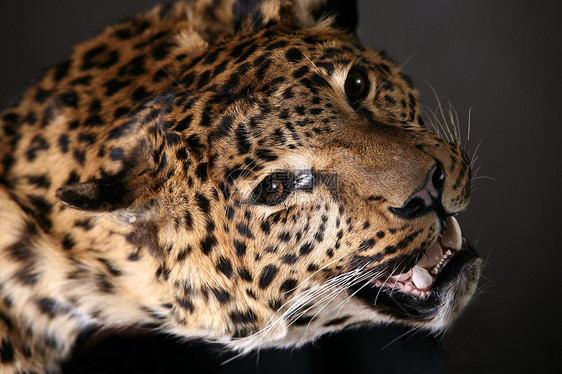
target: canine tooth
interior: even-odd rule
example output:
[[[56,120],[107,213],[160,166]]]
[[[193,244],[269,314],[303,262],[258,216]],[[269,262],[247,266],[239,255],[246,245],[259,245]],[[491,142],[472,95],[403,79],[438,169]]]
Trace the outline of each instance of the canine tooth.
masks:
[[[433,275],[437,275],[439,271],[439,267],[437,266],[431,270],[430,273]]]
[[[452,255],[452,251],[451,250],[447,250],[445,254],[447,256],[451,256]]]
[[[440,241],[441,241],[442,246],[453,249],[459,251],[462,247],[462,233],[459,225],[457,221],[454,217],[449,217],[448,225],[448,229],[444,232],[442,237]]]
[[[415,286],[419,289],[424,289],[428,288],[432,285],[433,281],[433,279],[429,273],[426,269],[418,266],[415,266],[412,270],[412,277],[411,279]]]

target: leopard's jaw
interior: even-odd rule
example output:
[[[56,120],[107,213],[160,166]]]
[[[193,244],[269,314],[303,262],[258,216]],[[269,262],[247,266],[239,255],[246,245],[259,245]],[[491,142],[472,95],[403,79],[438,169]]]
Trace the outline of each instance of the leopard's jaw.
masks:
[[[305,300],[311,300],[307,291],[296,293],[284,309],[273,316],[266,327],[247,337],[236,339],[226,338],[221,341],[234,349],[244,352],[260,348],[300,346],[325,334],[344,329],[400,321],[440,334],[456,315],[470,300],[476,289],[476,281],[479,277],[482,261],[462,236],[459,225],[455,218],[449,217],[448,228],[441,233],[438,240],[424,254],[417,264],[404,273],[380,278],[368,279],[344,293],[341,288],[334,287],[317,305],[310,306]],[[402,302],[399,293],[409,298],[409,304],[417,300],[423,308],[424,314],[412,308],[408,314],[404,309],[417,307],[403,305],[395,310],[391,309],[394,303],[399,306]],[[416,272],[420,267],[432,279],[419,288],[417,283],[424,281],[416,279]]]

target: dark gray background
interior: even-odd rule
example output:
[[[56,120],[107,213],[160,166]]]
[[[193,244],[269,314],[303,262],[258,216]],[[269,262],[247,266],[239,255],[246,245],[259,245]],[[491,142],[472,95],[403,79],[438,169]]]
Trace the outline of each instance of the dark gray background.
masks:
[[[553,373],[561,368],[562,303],[559,283],[562,248],[560,241],[561,128],[560,105],[562,81],[559,72],[562,54],[561,41],[562,2],[555,0],[547,1],[509,0],[421,1],[417,0],[379,1],[360,0],[359,35],[366,44],[378,49],[386,49],[412,76],[422,91],[424,104],[435,109],[436,103],[427,80],[441,98],[450,100],[458,112],[463,130],[467,127],[468,112],[471,107],[471,151],[482,140],[478,154],[479,178],[470,209],[459,218],[465,233],[476,242],[486,265],[478,296],[444,338],[446,365],[451,373]],[[0,1],[0,7],[0,106],[4,107],[37,79],[43,69],[61,60],[69,53],[72,44],[94,35],[106,25],[152,6],[152,0],[122,1],[108,0],[86,1]]]

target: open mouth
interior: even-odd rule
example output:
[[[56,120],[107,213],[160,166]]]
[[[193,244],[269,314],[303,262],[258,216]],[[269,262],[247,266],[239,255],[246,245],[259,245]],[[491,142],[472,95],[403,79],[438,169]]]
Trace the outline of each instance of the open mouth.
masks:
[[[394,274],[358,285],[352,286],[353,290],[359,298],[378,310],[409,319],[413,318],[423,320],[431,318],[439,309],[448,291],[458,280],[472,261],[478,258],[476,253],[462,236],[460,227],[455,217],[449,217],[444,225],[445,229],[440,233],[437,240],[409,270],[399,274]]]

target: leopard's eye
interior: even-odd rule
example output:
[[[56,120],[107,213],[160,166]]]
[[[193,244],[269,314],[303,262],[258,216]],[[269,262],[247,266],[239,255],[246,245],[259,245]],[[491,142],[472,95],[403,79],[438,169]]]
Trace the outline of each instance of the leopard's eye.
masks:
[[[252,194],[253,196],[253,202],[256,204],[273,206],[281,203],[286,200],[289,195],[292,191],[294,186],[294,181],[291,173],[281,172],[276,172],[266,177],[254,190]]]
[[[356,105],[368,95],[370,86],[368,77],[366,73],[362,70],[358,68],[352,68],[349,72],[344,85],[346,95],[348,100],[352,106]]]

